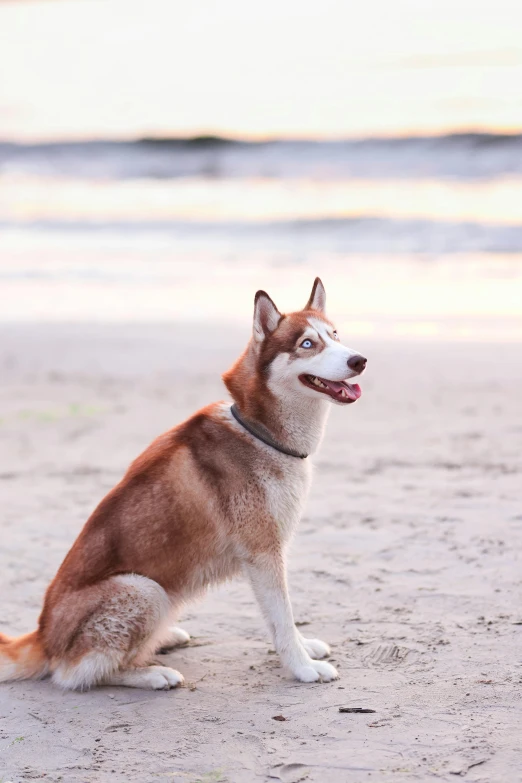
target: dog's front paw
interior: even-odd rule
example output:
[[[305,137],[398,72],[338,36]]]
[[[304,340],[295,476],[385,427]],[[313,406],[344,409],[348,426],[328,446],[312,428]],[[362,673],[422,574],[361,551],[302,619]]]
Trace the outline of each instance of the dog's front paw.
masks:
[[[318,639],[307,639],[301,636],[301,640],[304,647],[309,656],[314,659],[320,659],[328,657],[331,653],[329,645]]]
[[[315,660],[311,660],[309,665],[305,665],[294,671],[294,675],[296,679],[302,682],[315,682],[320,681],[325,682],[329,682],[338,678],[339,676],[337,671],[334,666],[326,662]]]

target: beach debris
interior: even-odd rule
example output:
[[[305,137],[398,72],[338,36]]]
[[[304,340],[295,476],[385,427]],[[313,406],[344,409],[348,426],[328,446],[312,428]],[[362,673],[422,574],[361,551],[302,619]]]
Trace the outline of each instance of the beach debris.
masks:
[[[488,757],[479,757],[474,760],[468,760],[457,755],[449,759],[449,766],[448,771],[451,775],[462,776],[462,777],[466,776],[470,769],[484,764],[491,759]]]
[[[355,707],[339,707],[339,713],[349,713],[364,714],[375,713],[377,710],[367,708]]]
[[[272,768],[269,773],[269,777],[282,781],[284,783],[299,783],[307,778],[310,772],[310,768],[299,762],[295,763],[280,764]]]
[[[280,714],[280,715],[273,716],[272,719],[278,721],[285,721],[287,720],[284,716]]]

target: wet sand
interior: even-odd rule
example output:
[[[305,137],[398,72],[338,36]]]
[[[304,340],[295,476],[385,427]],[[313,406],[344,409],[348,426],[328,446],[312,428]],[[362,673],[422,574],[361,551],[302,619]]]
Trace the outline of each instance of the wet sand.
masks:
[[[373,342],[360,338],[353,343],[370,358],[361,401],[348,409],[333,408],[323,447],[314,458],[316,472],[309,503],[290,553],[290,583],[296,618],[306,633],[329,641],[342,679],[332,684],[307,685],[294,682],[281,670],[249,587],[240,580],[210,593],[204,601],[189,608],[180,624],[194,636],[190,646],[163,658],[186,675],[187,688],[160,693],[111,687],[84,693],[63,693],[45,681],[0,685],[0,780],[93,781],[230,781],[338,782],[456,780],[513,783],[522,780],[521,728],[522,724],[522,499],[522,345]],[[245,345],[247,329],[177,325],[147,327],[26,325],[0,327],[1,406],[0,423],[0,629],[16,635],[34,629],[46,586],[91,510],[149,441],[205,403],[225,397],[219,376]],[[340,714],[339,707],[362,707],[375,713]]]

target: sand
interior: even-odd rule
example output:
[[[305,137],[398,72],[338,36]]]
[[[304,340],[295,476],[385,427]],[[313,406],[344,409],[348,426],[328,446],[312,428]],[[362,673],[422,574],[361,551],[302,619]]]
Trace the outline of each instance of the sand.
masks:
[[[329,641],[342,679],[330,684],[306,685],[291,681],[281,669],[248,586],[240,580],[210,593],[204,601],[189,608],[181,624],[194,636],[191,645],[164,658],[184,673],[189,686],[165,693],[108,687],[85,693],[63,693],[46,681],[0,685],[0,781],[88,781],[265,782],[453,781],[457,775],[471,781],[514,783],[522,780],[522,501],[522,347],[518,344],[496,345],[374,342],[360,338],[356,345],[370,358],[361,401],[349,409],[333,408],[323,447],[314,459],[316,472],[309,503],[290,553],[290,583],[296,617],[306,633]],[[175,424],[205,402],[225,397],[218,376],[245,344],[247,329],[185,325],[173,326],[1,326],[0,333],[1,398],[0,629],[15,635],[34,629],[45,588],[91,510],[153,436]],[[362,707],[374,713],[340,714],[339,707]]]

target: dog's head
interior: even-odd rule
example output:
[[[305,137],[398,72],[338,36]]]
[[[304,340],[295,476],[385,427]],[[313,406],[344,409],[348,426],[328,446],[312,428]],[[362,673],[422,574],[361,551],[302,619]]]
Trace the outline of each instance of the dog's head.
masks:
[[[362,373],[366,366],[366,359],[357,352],[341,343],[335,326],[325,315],[326,294],[321,280],[316,277],[310,297],[303,310],[283,315],[266,292],[258,291],[255,297],[253,337],[247,351],[232,370],[225,374],[224,381],[235,398],[249,408],[248,389],[249,384],[252,393],[259,393],[259,384],[278,398],[291,396],[295,401],[302,395],[314,399],[330,400],[341,405],[353,403],[361,396],[360,386],[347,382]]]
[[[359,375],[365,370],[366,359],[355,351],[343,345],[333,324],[325,315],[326,294],[321,280],[316,277],[309,300],[302,311],[284,315],[280,313],[271,298],[263,291],[257,292],[255,300],[253,337],[258,346],[260,366],[268,375],[268,386],[275,394],[281,388],[312,397],[319,395],[341,405],[353,403],[362,395],[358,384],[352,384],[347,381]]]

